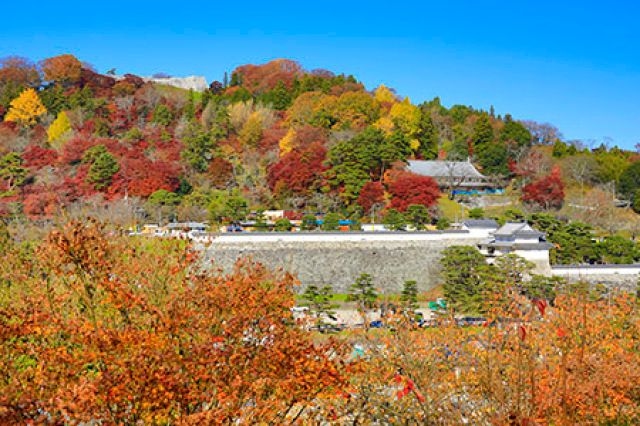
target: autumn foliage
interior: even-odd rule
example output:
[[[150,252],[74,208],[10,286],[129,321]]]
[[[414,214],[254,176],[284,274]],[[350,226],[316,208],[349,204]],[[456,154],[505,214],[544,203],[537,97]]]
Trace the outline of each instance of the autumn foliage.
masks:
[[[52,233],[26,260],[18,247],[7,247],[0,275],[3,284],[0,294],[0,423],[95,421],[113,424],[167,424],[179,420],[186,424],[218,424],[257,419],[279,423],[333,387],[340,387],[344,380],[340,364],[327,346],[312,344],[310,336],[294,326],[290,310],[294,302],[292,288],[297,282],[287,274],[274,274],[250,262],[239,263],[232,274],[214,276],[200,271],[197,255],[181,241],[157,241],[150,246],[119,239],[109,239],[99,225],[74,223]]]
[[[525,186],[523,190],[522,200],[527,203],[533,204],[545,209],[549,209],[553,208],[558,209],[562,206],[564,199],[564,184],[562,181],[559,168],[556,167],[552,169],[551,173]]]
[[[384,200],[384,187],[380,182],[376,181],[374,182],[367,182],[363,187],[360,192],[357,202],[362,208],[365,213],[368,213],[374,205],[382,203]]]
[[[4,120],[9,121],[16,122],[27,126],[31,126],[36,124],[38,118],[47,112],[38,95],[34,89],[28,88],[23,91],[19,96],[11,102],[9,110],[5,116]]]
[[[423,205],[428,208],[434,205],[437,201],[440,194],[437,182],[433,178],[409,173],[402,173],[393,181],[388,184],[388,190],[392,197],[390,203],[390,207],[404,212],[410,205]]]
[[[318,187],[322,180],[323,173],[326,169],[324,162],[327,150],[320,143],[315,143],[303,149],[297,149],[287,153],[283,156],[272,166],[268,169],[268,182],[270,187],[274,193],[288,193],[303,195],[308,193]]]
[[[65,54],[49,58],[42,61],[41,66],[46,80],[67,83],[76,83],[81,77],[82,64],[77,58],[70,54]]]
[[[459,327],[444,314],[436,328],[420,330],[404,310],[382,318],[394,331],[353,330],[339,340],[320,338],[294,323],[292,315],[294,278],[282,272],[273,273],[247,260],[239,262],[232,274],[208,272],[194,249],[180,240],[136,240],[110,236],[101,225],[72,223],[51,232],[45,242],[34,246],[17,246],[0,228],[0,246],[5,254],[0,270],[0,418],[1,424],[102,422],[108,424],[248,424],[262,421],[271,424],[357,423],[371,421],[395,424],[636,424],[640,419],[640,357],[637,347],[640,319],[636,295],[612,292],[606,298],[584,286],[560,287],[552,305],[545,299],[530,299],[509,291],[507,283],[495,282],[493,295],[487,295],[487,325],[479,327]]]

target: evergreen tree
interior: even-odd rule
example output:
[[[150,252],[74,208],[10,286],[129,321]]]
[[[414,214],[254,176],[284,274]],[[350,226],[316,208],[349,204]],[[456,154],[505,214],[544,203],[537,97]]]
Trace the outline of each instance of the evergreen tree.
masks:
[[[484,210],[480,207],[476,207],[471,209],[467,212],[470,219],[481,219],[485,216]]]
[[[312,214],[308,214],[303,216],[301,225],[301,229],[306,231],[313,230],[317,227],[316,217]]]
[[[292,226],[293,226],[289,219],[285,218],[281,218],[276,221],[275,224],[274,228],[276,232],[287,232],[291,231]]]
[[[265,213],[264,215],[264,210],[259,210],[256,216],[254,228],[258,231],[262,232],[268,230],[268,226],[266,220]]]
[[[17,188],[25,183],[28,173],[28,169],[23,166],[23,159],[17,152],[10,152],[0,158],[0,198],[12,195]]]
[[[173,119],[173,114],[169,107],[163,104],[158,104],[154,110],[153,115],[152,122],[164,126],[168,126],[172,123]]]
[[[418,307],[417,299],[418,293],[418,289],[416,280],[408,280],[404,282],[403,288],[400,299],[402,303],[404,309],[406,313],[413,313]]]
[[[620,176],[618,187],[618,192],[627,199],[634,200],[635,194],[638,189],[640,189],[640,161],[630,164],[624,171]]]
[[[449,228],[450,226],[450,221],[445,217],[439,217],[436,223],[436,229],[441,230],[445,230]]]
[[[440,262],[442,267],[441,273],[443,280],[443,290],[448,306],[452,307],[455,312],[467,314],[479,314],[484,312],[486,308],[485,302],[486,288],[483,276],[488,268],[485,258],[476,248],[469,246],[452,246],[445,249]]]
[[[430,215],[427,209],[424,205],[417,204],[409,205],[404,215],[407,221],[411,224],[418,230],[425,230],[426,226],[430,221]]]
[[[422,107],[421,112],[421,117],[419,123],[419,128],[418,139],[420,142],[419,152],[425,160],[432,160],[437,158],[439,141],[438,131],[432,119],[429,111]]]
[[[388,229],[393,231],[404,230],[406,226],[407,221],[404,215],[400,212],[395,209],[388,209],[383,219],[383,223],[386,227]]]
[[[509,157],[507,146],[501,142],[490,142],[477,148],[477,159],[482,168],[483,173],[490,175],[495,175],[508,176],[510,172],[508,165]]]
[[[282,81],[278,81],[275,87],[271,90],[263,94],[260,98],[261,102],[267,105],[271,105],[275,110],[283,111],[287,109],[291,104],[292,100],[292,96],[290,92],[287,88]]]
[[[83,154],[82,158],[82,162],[87,163],[94,163],[99,156],[108,152],[105,146],[101,144],[95,145],[87,149]]]
[[[315,285],[309,285],[301,297],[308,303],[310,311],[311,311],[316,319],[316,326],[324,323],[325,319],[328,318],[336,320],[335,311],[337,304],[332,303],[333,293],[332,287],[327,285],[319,288]]]
[[[324,231],[335,231],[339,229],[339,227],[340,215],[336,213],[329,213],[324,216],[322,226],[321,224],[321,229]]]
[[[181,155],[182,159],[195,170],[199,172],[204,172],[207,168],[210,161],[213,155],[212,151],[215,145],[210,133],[203,130],[201,126],[192,121],[188,126],[184,136],[182,140],[184,145]]]
[[[349,300],[356,302],[359,311],[364,312],[375,307],[375,305],[378,295],[373,285],[373,277],[363,272],[350,287],[349,292]]]
[[[472,139],[475,152],[479,154],[488,147],[491,142],[493,142],[494,138],[493,130],[489,116],[486,114],[480,114],[474,126]]]
[[[520,147],[530,145],[533,139],[531,134],[527,128],[519,122],[513,120],[511,114],[506,114],[504,120],[504,126],[500,133],[500,141],[504,143],[514,143]]]
[[[60,111],[67,110],[71,108],[69,101],[69,99],[65,94],[64,88],[60,85],[50,85],[40,92],[39,93],[42,102],[46,108],[49,113],[57,115]]]
[[[180,202],[180,197],[176,193],[172,192],[162,189],[160,189],[151,194],[148,199],[148,203],[155,206],[177,206]]]
[[[113,175],[119,170],[120,166],[114,156],[107,152],[105,152],[96,157],[89,169],[87,177],[87,181],[94,184],[95,189],[101,190],[107,188],[111,183]]]

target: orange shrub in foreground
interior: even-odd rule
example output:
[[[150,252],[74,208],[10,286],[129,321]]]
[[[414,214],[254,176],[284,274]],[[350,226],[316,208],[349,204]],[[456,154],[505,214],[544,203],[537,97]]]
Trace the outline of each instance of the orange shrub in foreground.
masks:
[[[309,335],[293,326],[290,308],[294,302],[292,287],[296,281],[289,275],[272,273],[255,264],[242,263],[228,276],[198,273],[194,254],[182,241],[130,241],[106,238],[99,225],[72,223],[60,231],[55,231],[35,253],[26,256],[17,248],[10,248],[0,276],[0,423],[100,421],[104,424],[167,424],[179,420],[187,424],[243,422],[258,418],[276,424],[311,402],[320,392],[342,384],[341,366],[336,357],[329,357],[329,345],[313,345]]]
[[[524,425],[633,424],[640,422],[640,321],[637,298],[628,294],[613,294],[606,298],[594,298],[586,289],[561,292],[552,306],[504,292],[491,303],[489,326],[461,328],[445,317],[439,327],[419,329],[402,315],[385,320],[393,329],[344,331],[339,340],[319,338],[296,327],[291,316],[294,280],[290,275],[270,272],[252,262],[241,262],[230,275],[203,272],[195,254],[184,241],[108,238],[100,225],[72,223],[54,232],[36,249],[15,246],[0,237],[4,257],[0,267],[0,424],[100,422],[104,424],[319,424],[462,424]]]

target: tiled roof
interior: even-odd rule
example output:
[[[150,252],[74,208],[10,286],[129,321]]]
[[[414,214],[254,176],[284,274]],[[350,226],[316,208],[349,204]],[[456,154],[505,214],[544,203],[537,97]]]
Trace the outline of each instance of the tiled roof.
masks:
[[[494,232],[494,236],[502,236],[523,235],[527,235],[544,236],[544,234],[531,228],[527,223],[523,222],[509,222],[504,225]]]
[[[463,221],[463,224],[468,228],[487,228],[498,229],[499,225],[495,220],[491,219],[471,219]]]
[[[469,178],[486,178],[468,161],[435,161],[413,160],[409,160],[409,170],[414,173],[427,176],[435,177],[458,178],[464,177]]]

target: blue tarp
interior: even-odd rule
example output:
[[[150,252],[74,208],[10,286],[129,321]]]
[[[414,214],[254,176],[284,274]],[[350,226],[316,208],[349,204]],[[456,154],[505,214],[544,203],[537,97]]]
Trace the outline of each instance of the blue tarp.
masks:
[[[504,189],[486,189],[484,190],[453,190],[452,193],[454,195],[500,195],[504,194]]]

